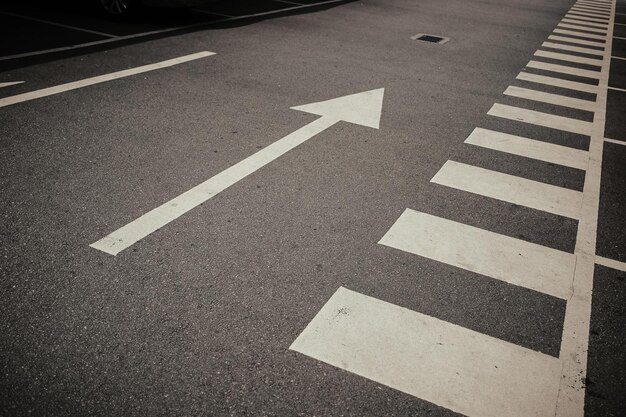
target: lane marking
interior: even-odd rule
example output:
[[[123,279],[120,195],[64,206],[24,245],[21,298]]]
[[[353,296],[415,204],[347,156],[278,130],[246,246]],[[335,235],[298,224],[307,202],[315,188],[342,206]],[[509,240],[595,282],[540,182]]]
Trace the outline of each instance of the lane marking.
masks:
[[[396,249],[457,267],[515,285],[537,291],[566,300],[571,294],[570,285],[576,262],[573,254],[564,252],[525,241],[412,210],[407,208],[399,218],[378,243]]]
[[[511,120],[522,122],[555,129],[589,136],[593,125],[592,123],[580,120],[536,111],[497,103],[492,106],[487,114],[493,116],[505,118]]]
[[[576,68],[577,67],[566,66],[558,64],[555,64],[538,61],[529,61],[526,67],[544,70],[548,71],[553,72],[563,73],[598,80],[600,72]]]
[[[556,29],[553,30],[553,33],[562,34],[581,37],[583,38],[601,40],[605,41],[606,37],[604,36],[587,33],[575,31],[556,28]]]
[[[584,25],[582,26],[587,27],[601,28],[607,30],[608,28],[605,24],[589,22],[582,20],[571,18],[565,18],[560,21],[562,22],[580,25]]]
[[[89,246],[109,254],[115,255],[156,231],[240,181],[309,139],[341,121],[378,129],[382,108],[384,89],[377,89],[321,102],[294,107],[292,109],[315,114],[321,117],[266,147],[171,200],[152,210]]]
[[[616,23],[618,22],[614,23],[615,25],[622,26],[626,26],[626,23]]]
[[[0,99],[0,107],[3,107],[61,93],[68,91],[85,87],[100,83],[130,76],[159,69],[168,67],[210,56],[216,54],[212,52],[204,51],[156,63],[89,78],[38,90],[7,97]]]
[[[559,380],[559,359],[495,338],[340,287],[292,344],[289,349],[318,360],[468,416],[501,417],[553,416]]]
[[[608,89],[617,91],[626,92],[626,89],[623,89],[615,87],[610,87],[609,85]]]
[[[574,46],[549,42],[543,42],[542,47],[569,51],[583,53],[590,55],[597,55],[602,56],[604,51],[595,49]]]
[[[597,47],[602,49],[599,50],[604,50],[604,43],[591,41],[568,37],[554,35],[550,35],[548,38],[549,40],[553,40],[571,43]]]
[[[626,141],[622,141],[608,138],[605,138],[604,141],[607,142],[617,144],[624,146],[626,146]]]
[[[525,72],[520,72],[516,78],[520,80],[542,84],[563,88],[585,92],[587,92],[595,94],[597,91],[597,86],[573,81],[565,80],[558,78],[541,75]]]
[[[602,63],[601,59],[590,58],[586,58],[574,55],[545,51],[541,50],[537,50],[534,54],[535,56],[547,58],[564,61],[584,64],[591,65],[599,68]]]
[[[583,197],[575,248],[576,266],[571,284],[572,294],[567,303],[563,327],[561,346],[559,357],[562,361],[562,375],[557,403],[557,411],[555,417],[583,417],[586,391],[585,386],[587,371],[587,357],[589,345],[589,332],[591,315],[592,297],[600,197],[600,193],[608,85],[611,57],[615,4],[612,0],[607,45],[600,73],[597,98],[598,108],[595,113],[590,134],[589,162],[583,188]]]
[[[512,154],[581,170],[585,170],[588,164],[588,152],[577,149],[523,137],[480,128],[475,128],[465,141],[465,143]]]
[[[40,23],[46,24],[52,26],[62,27],[62,28],[74,30],[109,38],[116,38],[118,36],[107,33],[92,30],[74,26],[68,25],[46,20],[23,15],[4,11],[0,11],[0,14],[8,16],[15,17],[26,20],[34,21]]]
[[[626,272],[626,263],[611,259],[599,256],[596,255],[595,262],[596,264],[611,268],[617,270],[624,272]]]
[[[626,40],[626,37],[622,37],[614,36],[615,39]]]
[[[626,60],[626,57],[611,56],[611,58],[617,59]]]
[[[559,95],[535,90],[514,86],[510,86],[502,93],[505,95],[551,104],[593,112],[596,109],[597,105],[594,101],[585,100]]]
[[[0,88],[7,87],[15,85],[24,83],[24,81],[17,81],[13,82],[1,82],[0,84]]]
[[[582,194],[580,192],[499,172],[449,160],[445,163],[431,180],[433,183],[495,199],[575,219],[579,217]]]
[[[583,31],[587,32],[598,33],[605,35],[606,35],[607,31],[605,29],[601,29],[593,28],[585,26],[571,24],[565,23],[560,23],[556,26],[559,27]]]

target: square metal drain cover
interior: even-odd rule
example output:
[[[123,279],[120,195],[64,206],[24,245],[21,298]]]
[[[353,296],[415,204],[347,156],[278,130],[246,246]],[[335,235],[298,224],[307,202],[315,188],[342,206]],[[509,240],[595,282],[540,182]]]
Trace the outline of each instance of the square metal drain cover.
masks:
[[[443,44],[449,41],[450,39],[451,38],[428,34],[423,33],[419,33],[410,37],[410,39],[439,44]]]

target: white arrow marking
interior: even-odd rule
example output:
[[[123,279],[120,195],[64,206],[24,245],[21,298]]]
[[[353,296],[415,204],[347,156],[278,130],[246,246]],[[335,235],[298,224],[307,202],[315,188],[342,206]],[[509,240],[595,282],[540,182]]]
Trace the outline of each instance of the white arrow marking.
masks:
[[[115,255],[226,189],[314,136],[340,121],[344,121],[378,129],[381,113],[384,90],[382,88],[330,100],[291,108],[293,109],[323,116],[288,135],[175,198],[156,208],[94,243],[89,246],[109,254]]]

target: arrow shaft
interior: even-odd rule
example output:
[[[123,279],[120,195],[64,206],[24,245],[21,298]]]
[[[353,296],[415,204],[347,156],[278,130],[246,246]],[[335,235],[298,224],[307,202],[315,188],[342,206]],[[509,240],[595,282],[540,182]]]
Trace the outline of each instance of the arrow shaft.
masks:
[[[89,246],[109,254],[115,255],[189,211],[203,203],[271,162],[339,121],[335,118],[328,116],[323,116],[288,135],[180,195],[145,214],[94,243]]]

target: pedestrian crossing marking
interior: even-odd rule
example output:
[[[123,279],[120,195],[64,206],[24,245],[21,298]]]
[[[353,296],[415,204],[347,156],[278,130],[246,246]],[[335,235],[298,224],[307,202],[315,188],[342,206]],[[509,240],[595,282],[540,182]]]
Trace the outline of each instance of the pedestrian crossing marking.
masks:
[[[560,53],[540,50],[537,50],[534,55],[540,57],[548,58],[558,60],[576,63],[591,65],[595,66],[599,68],[602,64],[602,60],[594,58],[587,58],[574,55]]]
[[[560,23],[556,26],[570,29],[579,30],[596,33],[606,34],[608,30],[604,29],[590,28],[590,27],[571,24],[565,23]]]
[[[536,111],[497,103],[486,113],[489,115],[527,123],[536,125],[589,136],[593,125],[592,123],[580,120]]]
[[[534,159],[582,170],[586,169],[588,162],[588,152],[577,149],[509,134],[494,131],[481,128],[476,128],[468,137],[465,141],[465,143]]]
[[[605,19],[601,19],[590,17],[581,16],[573,14],[567,14],[566,13],[565,18],[573,18],[584,21],[602,23],[607,24],[607,22]]]
[[[604,53],[602,50],[599,50],[588,48],[562,44],[550,42],[542,42],[542,47],[546,48],[557,49],[574,52],[583,53],[589,55],[596,55],[602,57]]]
[[[604,51],[605,45],[603,42],[599,42],[569,37],[555,35],[551,35],[547,38],[550,40],[572,43],[582,45],[593,46],[601,48],[600,52]]]
[[[593,112],[597,107],[596,101],[584,100],[535,90],[514,86],[509,86],[502,94],[514,97],[523,98],[529,100],[551,104],[577,109]]]
[[[582,25],[585,27],[590,27],[601,28],[607,30],[608,30],[607,24],[589,22],[587,21],[571,18],[563,18],[561,21],[565,23],[568,23]]]
[[[579,218],[582,193],[577,191],[527,179],[449,160],[441,168],[430,181],[434,183],[491,198],[575,219]]]
[[[587,70],[574,67],[537,61],[531,61],[525,66],[529,68],[539,69],[547,71],[567,74],[577,76],[588,78],[596,79],[597,80],[600,76],[599,72],[595,71]]]
[[[563,88],[596,94],[598,89],[598,87],[594,85],[561,79],[547,76],[524,72],[521,72],[516,78],[520,80]]]
[[[508,283],[533,290],[566,300],[571,294],[570,285],[575,266],[575,258],[572,254],[449,220],[409,209],[407,208],[379,242],[380,244],[454,266]]]
[[[553,30],[553,33],[562,34],[581,37],[589,39],[601,40],[605,40],[607,38],[604,36],[595,34],[587,33],[576,31],[557,28]]]
[[[609,19],[604,19],[600,14],[581,11],[577,9],[573,8],[574,9],[571,9],[569,14],[573,15],[590,17],[595,18],[602,18],[604,22],[608,20]]]
[[[556,358],[444,321],[340,287],[307,326],[289,348],[294,351],[468,416],[503,417],[554,416],[560,376],[560,361]]]

